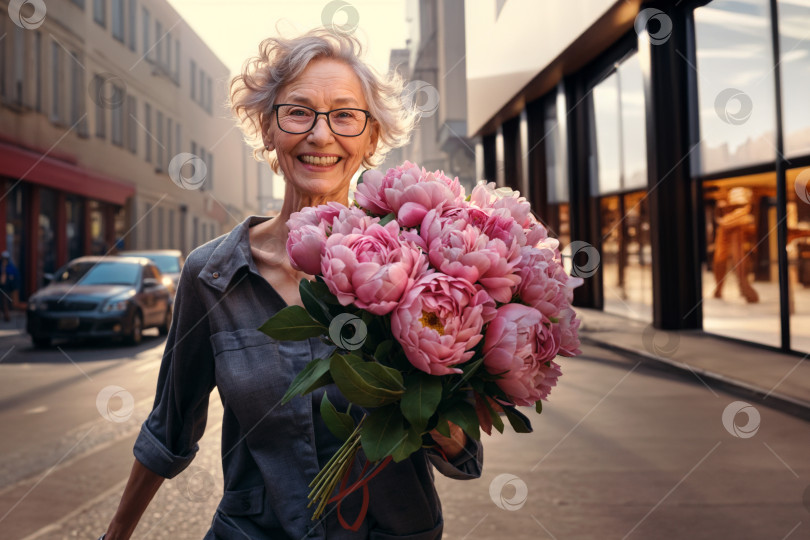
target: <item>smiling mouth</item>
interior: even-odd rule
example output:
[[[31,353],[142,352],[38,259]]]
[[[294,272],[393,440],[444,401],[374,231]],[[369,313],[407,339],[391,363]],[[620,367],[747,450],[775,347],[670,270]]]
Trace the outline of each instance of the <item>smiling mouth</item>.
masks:
[[[321,156],[303,155],[299,155],[298,158],[301,162],[312,165],[319,166],[331,166],[336,164],[341,158],[337,156]]]

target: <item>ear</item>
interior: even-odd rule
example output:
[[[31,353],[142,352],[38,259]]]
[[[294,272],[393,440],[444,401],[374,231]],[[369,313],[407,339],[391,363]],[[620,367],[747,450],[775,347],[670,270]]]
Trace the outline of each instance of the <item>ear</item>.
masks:
[[[370,134],[369,143],[367,147],[366,156],[370,157],[372,155],[376,152],[379,138],[379,128],[377,122],[374,120],[371,124],[371,129]]]
[[[269,115],[265,115],[262,117],[261,126],[263,143],[267,151],[273,151],[275,148],[273,141],[273,136],[272,129],[273,125],[270,120]]]

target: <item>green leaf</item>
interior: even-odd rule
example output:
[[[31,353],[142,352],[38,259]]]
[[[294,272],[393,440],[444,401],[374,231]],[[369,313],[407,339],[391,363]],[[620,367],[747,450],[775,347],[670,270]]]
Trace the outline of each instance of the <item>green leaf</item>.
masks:
[[[503,406],[504,411],[513,429],[518,433],[530,433],[533,431],[529,419],[514,407],[508,406]]]
[[[302,306],[295,305],[284,308],[269,319],[258,329],[271,337],[278,340],[302,340],[326,334],[327,328],[313,319]]]
[[[449,438],[451,437],[450,427],[449,427],[447,418],[443,414],[439,415],[439,419],[435,429],[442,435]]]
[[[312,386],[316,384],[326,375],[327,377],[330,367],[330,359],[316,358],[309,362],[301,372],[297,375],[284,395],[281,402],[283,404],[288,402],[297,395],[302,395],[319,386]]]
[[[504,424],[498,412],[492,406],[488,398],[482,396],[481,400],[487,409],[490,415],[492,422],[493,427],[500,433],[503,433],[504,428]]]
[[[444,417],[457,425],[469,436],[476,440],[480,440],[479,421],[474,406],[466,401],[458,401],[456,404],[444,412]]]
[[[463,374],[461,379],[457,386],[459,386],[469,379],[480,368],[483,363],[483,356],[477,360],[473,362],[469,362],[461,367]]]
[[[396,448],[392,454],[393,460],[396,462],[400,462],[408,458],[412,454],[417,451],[422,447],[422,438],[419,430],[412,426],[406,431],[406,437]]]
[[[328,328],[331,321],[326,306],[322,304],[321,300],[315,293],[312,286],[313,282],[303,279],[299,283],[299,293],[303,303],[309,315],[316,320]]]
[[[392,212],[382,218],[379,223],[380,226],[383,226],[395,219],[396,215]]]
[[[323,420],[327,427],[333,435],[342,441],[346,441],[354,431],[355,427],[355,423],[353,419],[349,414],[338,412],[334,405],[330,402],[326,393],[324,393],[320,406],[320,413]]]
[[[351,402],[366,408],[380,407],[398,400],[403,393],[401,375],[394,370],[372,362],[367,362],[350,364],[341,354],[334,354],[331,359],[330,366],[330,371],[336,384],[346,398]],[[396,376],[400,377],[397,385]]]
[[[441,400],[442,394],[442,383],[440,377],[419,371],[405,378],[405,391],[402,397],[401,406],[402,413],[411,424],[418,429],[423,429],[436,410]]]
[[[361,443],[364,451],[369,461],[378,461],[393,453],[409,436],[404,425],[404,420],[398,406],[394,404],[374,409],[365,420],[361,432]]]
[[[380,343],[376,348],[374,354],[374,358],[378,361],[383,361],[388,360],[392,349],[394,344],[393,340],[385,340]]]
[[[316,276],[316,281],[310,281],[310,288],[314,296],[322,301],[326,304],[334,305],[342,307],[336,297],[331,292],[321,276]]]
[[[538,414],[541,414],[542,412],[542,401],[538,400],[535,404],[535,409]]]

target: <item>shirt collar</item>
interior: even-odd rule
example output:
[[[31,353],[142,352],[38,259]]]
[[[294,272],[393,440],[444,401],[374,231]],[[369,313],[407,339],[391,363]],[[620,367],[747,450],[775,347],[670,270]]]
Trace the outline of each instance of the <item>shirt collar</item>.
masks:
[[[252,216],[247,218],[233,229],[214,249],[206,264],[198,275],[198,278],[210,286],[220,291],[224,291],[230,283],[237,271],[246,266],[252,271],[257,272],[250,250],[249,228],[272,218],[268,216]]]

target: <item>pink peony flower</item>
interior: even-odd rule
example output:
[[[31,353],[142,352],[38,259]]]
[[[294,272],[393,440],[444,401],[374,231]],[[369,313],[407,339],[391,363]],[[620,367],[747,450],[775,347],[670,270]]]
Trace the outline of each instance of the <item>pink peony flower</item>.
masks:
[[[394,336],[401,345],[411,364],[422,371],[435,375],[441,375],[463,372],[458,368],[453,367],[470,359],[473,355],[473,349],[482,338],[482,332],[487,309],[492,310],[492,300],[486,292],[472,285],[469,281],[439,273],[424,275],[406,294],[391,316],[391,329]],[[488,315],[494,316],[494,311]]]
[[[558,325],[560,333],[560,349],[559,354],[568,357],[572,357],[581,354],[580,345],[580,341],[578,337],[578,331],[581,321],[577,319],[573,308],[567,307],[560,313]]]
[[[328,222],[324,221],[324,225],[328,225],[328,232],[331,234],[343,234],[360,233],[365,231],[372,225],[380,221],[379,217],[367,215],[363,210],[355,206],[346,208],[345,206],[337,215],[332,216]]]
[[[386,197],[385,190],[393,186],[394,182],[404,177],[412,178],[415,183],[422,176],[422,169],[406,160],[402,165],[395,168],[391,168],[384,174],[377,170],[367,170],[362,177],[362,181],[355,190],[355,199],[362,208],[381,217],[385,216],[393,211]]]
[[[383,226],[373,222],[365,231],[347,234],[335,233],[328,237],[325,243],[321,260],[321,274],[330,290],[343,306],[353,304],[377,315],[385,315],[395,308],[402,297],[427,270],[428,264],[425,256],[415,245],[399,240],[399,224],[394,220]]]
[[[545,399],[561,374],[559,367],[553,360],[560,348],[560,330],[553,325],[542,322],[543,315],[536,309],[520,304],[508,304],[498,308],[496,316],[487,328],[483,349],[485,370],[501,376],[496,382],[512,402],[518,405],[530,406],[539,400]]]
[[[290,230],[286,245],[287,252],[290,259],[291,266],[296,269],[311,275],[319,274],[321,270],[321,261],[324,245],[327,239],[325,232],[321,226],[311,225],[308,224],[299,226]]]
[[[392,183],[391,187],[385,189],[385,197],[392,211],[396,213],[397,219],[404,227],[413,227],[419,225],[428,212],[433,209],[441,210],[444,206],[456,206],[463,200],[463,187],[459,184],[457,179],[453,182],[440,173],[425,173],[417,179],[408,175],[404,175]]]
[[[545,246],[554,246],[556,241],[540,243],[538,248],[526,246],[521,250],[521,259],[518,265],[521,282],[517,292],[521,301],[537,309],[543,314],[545,322],[552,322],[559,318],[561,311],[570,305],[573,298],[573,289],[582,283],[582,279],[569,276],[565,271],[561,263],[559,250]]]

